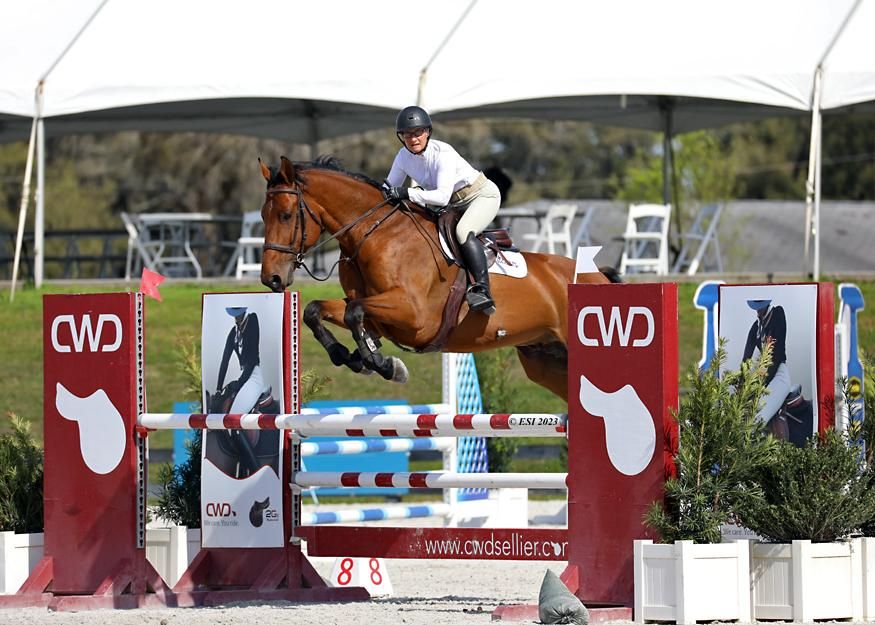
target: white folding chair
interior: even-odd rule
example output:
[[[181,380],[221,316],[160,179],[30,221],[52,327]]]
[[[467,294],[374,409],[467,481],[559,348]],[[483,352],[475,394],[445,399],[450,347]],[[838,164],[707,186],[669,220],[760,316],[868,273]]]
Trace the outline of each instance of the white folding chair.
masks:
[[[571,241],[572,246],[571,249],[576,250],[581,246],[593,246],[589,231],[589,228],[595,211],[593,206],[588,206],[581,218],[579,224]]]
[[[700,267],[706,270],[710,269],[722,273],[723,269],[722,261],[717,230],[722,209],[722,204],[711,204],[701,207],[692,225],[688,231],[681,235],[682,248],[672,268],[672,273],[680,273],[685,272],[689,275],[694,275]],[[708,263],[708,251],[711,252],[712,263]]]
[[[668,275],[668,234],[671,210],[671,205],[643,204],[639,205],[630,205],[627,220],[626,230],[623,236],[624,246],[620,266],[620,273],[654,273],[662,275]]]
[[[122,211],[120,216],[128,236],[125,277],[128,282],[134,274],[144,266],[153,271],[157,271],[156,266],[156,243],[149,240],[148,230],[143,228],[137,216]],[[136,248],[137,254],[135,258],[133,253]]]
[[[253,274],[260,275],[261,269],[261,258],[264,244],[263,223],[260,211],[249,211],[244,213],[241,228],[241,235],[237,243],[237,248],[232,258],[236,258],[236,279],[242,279],[245,274]]]
[[[571,227],[577,208],[576,204],[556,203],[551,205],[542,219],[538,233],[524,234],[521,239],[533,241],[530,251],[538,252],[545,243],[550,254],[556,254],[556,244],[564,245],[564,254],[570,257],[574,254],[571,239]]]

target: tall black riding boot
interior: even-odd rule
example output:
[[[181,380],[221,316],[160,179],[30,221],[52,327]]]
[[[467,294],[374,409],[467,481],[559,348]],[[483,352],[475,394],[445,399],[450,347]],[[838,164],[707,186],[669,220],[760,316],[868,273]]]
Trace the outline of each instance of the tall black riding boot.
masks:
[[[488,271],[485,249],[474,233],[469,233],[465,242],[461,247],[464,260],[467,268],[473,276],[473,282],[467,290],[466,298],[470,309],[474,311],[481,311],[487,315],[492,315],[495,311],[495,305],[490,293]]]

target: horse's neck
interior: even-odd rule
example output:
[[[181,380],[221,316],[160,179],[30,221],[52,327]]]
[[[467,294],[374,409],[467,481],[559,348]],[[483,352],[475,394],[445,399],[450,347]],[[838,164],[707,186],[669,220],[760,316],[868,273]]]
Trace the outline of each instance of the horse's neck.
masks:
[[[321,207],[323,225],[332,235],[344,230],[341,238],[358,244],[362,238],[378,232],[383,236],[388,234],[401,235],[412,232],[413,226],[410,219],[401,219],[399,214],[387,219],[389,214],[398,209],[394,205],[383,203],[384,199],[381,192],[368,183],[335,172],[322,172],[321,176],[311,178],[308,185],[311,194]],[[414,220],[425,220],[419,216],[413,215]],[[371,209],[376,209],[372,214],[366,215]],[[355,222],[354,226],[344,229]]]
[[[344,175],[331,172],[323,172],[319,177],[313,176],[308,183],[310,193],[320,206],[324,225],[330,233],[334,234],[361,217],[371,208],[378,205],[383,199],[379,191],[368,184],[354,179]]]

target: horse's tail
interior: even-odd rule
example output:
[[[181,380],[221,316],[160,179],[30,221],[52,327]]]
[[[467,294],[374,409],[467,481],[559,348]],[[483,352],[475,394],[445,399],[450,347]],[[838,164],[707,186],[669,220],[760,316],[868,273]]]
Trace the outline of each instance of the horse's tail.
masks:
[[[598,268],[600,272],[608,278],[611,283],[622,283],[620,275],[615,268],[608,266],[602,266]]]

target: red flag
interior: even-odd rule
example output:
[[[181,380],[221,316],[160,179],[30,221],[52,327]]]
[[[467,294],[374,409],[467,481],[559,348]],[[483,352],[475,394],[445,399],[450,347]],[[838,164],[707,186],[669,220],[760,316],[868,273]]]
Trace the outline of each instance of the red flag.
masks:
[[[142,272],[140,292],[159,301],[163,300],[158,288],[165,279],[163,275],[145,268],[144,268]]]

